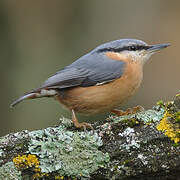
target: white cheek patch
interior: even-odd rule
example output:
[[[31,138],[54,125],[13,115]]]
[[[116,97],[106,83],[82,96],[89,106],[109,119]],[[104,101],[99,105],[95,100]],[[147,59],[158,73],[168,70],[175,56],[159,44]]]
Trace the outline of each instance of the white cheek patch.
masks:
[[[147,61],[151,56],[153,53],[148,53],[142,50],[143,51],[126,51],[122,52],[123,56],[126,56],[124,57],[129,58],[133,60],[134,61],[142,61],[143,63]]]
[[[48,90],[42,89],[39,94],[38,92],[36,95],[36,97],[42,97],[49,96],[53,96],[57,94],[57,91],[55,90],[50,89],[52,90]]]
[[[142,56],[140,52],[136,51],[123,51],[122,54],[123,56],[129,59],[129,58],[135,61],[140,60]]]

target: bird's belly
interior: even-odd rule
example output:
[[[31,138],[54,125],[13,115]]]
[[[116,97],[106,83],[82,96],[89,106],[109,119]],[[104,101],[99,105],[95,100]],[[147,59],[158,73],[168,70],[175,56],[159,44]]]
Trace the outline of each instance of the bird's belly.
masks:
[[[85,114],[95,114],[100,113],[107,112],[111,110],[120,106],[123,102],[127,101],[128,98],[133,95],[138,88],[141,82],[142,78],[142,70],[136,69],[131,69],[130,67],[130,73],[129,71],[125,73],[122,77],[107,84],[102,85],[98,86],[82,87],[77,87],[67,90],[65,90],[62,94],[57,97],[58,100],[69,109],[74,109],[75,112]]]

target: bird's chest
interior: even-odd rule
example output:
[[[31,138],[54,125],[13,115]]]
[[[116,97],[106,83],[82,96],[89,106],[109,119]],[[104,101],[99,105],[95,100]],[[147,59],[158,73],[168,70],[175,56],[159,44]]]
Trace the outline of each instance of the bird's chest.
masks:
[[[112,102],[112,106],[118,107],[120,105],[124,102],[128,100],[128,98],[132,96],[136,91],[139,87],[143,77],[142,66],[141,64],[129,64],[124,73],[122,77],[116,80],[112,83],[110,88],[112,89],[110,94]]]
[[[59,101],[70,109],[74,109],[77,112],[87,114],[94,114],[108,111],[118,107],[124,102],[131,96],[133,95],[138,88],[142,80],[142,67],[137,64],[128,64],[125,70],[123,75],[118,79],[106,84],[97,86],[83,87],[77,87],[66,91],[63,97],[59,97]]]

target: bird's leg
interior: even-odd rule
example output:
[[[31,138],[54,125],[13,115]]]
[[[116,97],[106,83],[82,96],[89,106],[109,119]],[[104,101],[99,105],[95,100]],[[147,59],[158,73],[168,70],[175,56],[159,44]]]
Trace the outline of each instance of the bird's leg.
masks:
[[[72,108],[72,121],[75,127],[79,129],[83,128],[84,130],[88,129],[86,128],[93,129],[92,125],[88,123],[85,122],[79,123],[77,118],[76,117],[74,110]]]
[[[131,108],[129,108],[125,111],[119,110],[115,110],[117,109],[110,111],[113,113],[117,115],[117,116],[121,116],[133,114],[137,112],[144,111],[144,108],[142,106],[138,105],[138,106]]]

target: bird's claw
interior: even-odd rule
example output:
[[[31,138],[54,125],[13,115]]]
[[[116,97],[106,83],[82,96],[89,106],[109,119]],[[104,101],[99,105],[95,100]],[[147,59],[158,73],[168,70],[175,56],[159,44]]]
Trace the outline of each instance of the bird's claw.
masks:
[[[78,119],[76,117],[74,110],[72,110],[72,119],[74,126],[78,129],[82,129],[83,127],[84,130],[89,129],[93,130],[94,129],[91,124],[85,122],[79,123]]]
[[[142,106],[138,105],[138,106],[132,108],[128,108],[126,111],[118,110],[112,110],[111,112],[117,115],[118,116],[122,116],[127,115],[134,114],[138,112],[144,111],[144,108]]]
[[[94,129],[91,124],[85,122],[79,123],[80,122],[74,124],[76,128],[80,129],[84,129],[85,132],[87,128],[88,129],[94,130],[92,129]]]

